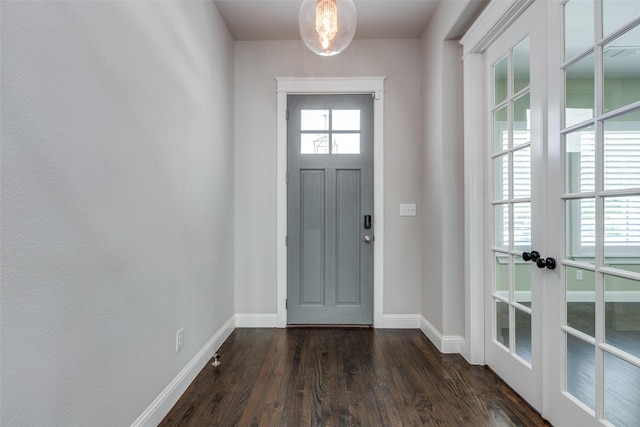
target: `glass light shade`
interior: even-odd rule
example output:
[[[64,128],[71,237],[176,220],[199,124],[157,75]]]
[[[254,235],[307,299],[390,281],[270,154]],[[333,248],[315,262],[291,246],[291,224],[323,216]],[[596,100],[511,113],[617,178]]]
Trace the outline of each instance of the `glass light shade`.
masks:
[[[351,42],[355,34],[357,22],[357,14],[353,0],[304,0],[299,11],[299,26],[301,38],[310,50],[321,56],[331,56],[342,52]]]

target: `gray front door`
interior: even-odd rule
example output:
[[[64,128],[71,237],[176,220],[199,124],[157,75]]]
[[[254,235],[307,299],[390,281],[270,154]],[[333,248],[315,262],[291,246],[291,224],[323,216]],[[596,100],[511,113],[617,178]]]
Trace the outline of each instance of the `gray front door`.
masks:
[[[288,95],[288,225],[287,292],[288,324],[348,324],[369,325],[373,323],[373,250],[374,243],[373,204],[373,99],[370,95]]]

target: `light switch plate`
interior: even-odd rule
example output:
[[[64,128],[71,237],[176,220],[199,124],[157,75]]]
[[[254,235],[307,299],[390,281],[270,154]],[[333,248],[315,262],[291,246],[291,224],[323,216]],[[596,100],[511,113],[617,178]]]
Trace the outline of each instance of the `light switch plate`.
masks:
[[[400,204],[400,216],[416,216],[416,204]]]

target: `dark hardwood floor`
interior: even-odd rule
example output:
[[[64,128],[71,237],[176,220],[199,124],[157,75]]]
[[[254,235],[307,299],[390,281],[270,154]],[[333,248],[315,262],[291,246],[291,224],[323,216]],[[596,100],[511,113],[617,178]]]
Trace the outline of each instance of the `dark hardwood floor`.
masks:
[[[160,426],[367,426],[545,426],[550,425],[488,368],[469,365],[460,355],[442,355],[419,330],[293,328],[289,329],[236,329],[219,350],[222,364],[218,367],[206,366],[162,422]]]

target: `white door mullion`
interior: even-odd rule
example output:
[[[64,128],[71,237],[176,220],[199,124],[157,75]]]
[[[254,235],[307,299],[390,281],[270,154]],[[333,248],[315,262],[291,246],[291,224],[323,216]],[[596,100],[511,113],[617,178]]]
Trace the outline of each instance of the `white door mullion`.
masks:
[[[600,345],[605,339],[604,322],[605,324],[604,276],[601,271],[604,263],[604,201],[602,194],[604,187],[604,147],[603,140],[604,134],[602,121],[598,119],[603,114],[603,47],[597,43],[602,37],[602,4],[601,0],[594,0],[594,39],[595,43],[594,50],[595,58],[594,87],[595,103],[594,107],[595,129],[595,211],[596,215],[595,222],[595,252],[596,290],[595,331],[596,344],[595,401],[596,419],[605,420],[604,402],[605,368],[605,353]]]
[[[596,190],[595,205],[595,256],[594,260],[596,275],[595,291],[596,295],[595,320],[596,356],[596,371],[595,375],[596,383],[596,419],[605,419],[604,408],[604,368],[605,358],[603,349],[599,344],[603,343],[605,338],[604,323],[605,316],[604,283],[604,276],[601,270],[604,263],[604,199],[601,194],[603,187],[603,141],[602,122],[597,119],[595,124],[596,146],[596,153],[595,186]]]
[[[595,245],[594,258],[596,285],[595,289],[596,297],[595,329],[596,347],[596,419],[604,419],[604,352],[599,344],[603,343],[605,338],[604,323],[605,316],[604,283],[604,276],[601,270],[604,263],[604,198],[602,197],[604,172],[603,167],[603,132],[601,120],[595,120],[595,138],[596,142],[595,157]],[[602,97],[601,85],[596,84],[596,118],[600,108]],[[601,55],[596,55],[596,81],[600,81]]]

